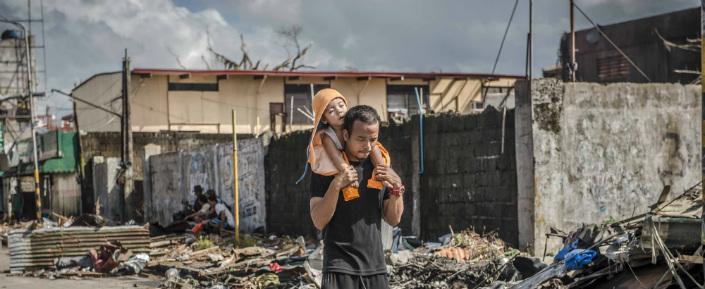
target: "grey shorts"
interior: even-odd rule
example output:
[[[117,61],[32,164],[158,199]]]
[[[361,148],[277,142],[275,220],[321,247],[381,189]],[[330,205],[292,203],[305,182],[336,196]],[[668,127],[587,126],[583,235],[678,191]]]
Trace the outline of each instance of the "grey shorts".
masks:
[[[365,276],[352,275],[343,273],[329,272],[323,274],[322,279],[322,289],[389,289],[389,283],[387,274],[381,274]]]

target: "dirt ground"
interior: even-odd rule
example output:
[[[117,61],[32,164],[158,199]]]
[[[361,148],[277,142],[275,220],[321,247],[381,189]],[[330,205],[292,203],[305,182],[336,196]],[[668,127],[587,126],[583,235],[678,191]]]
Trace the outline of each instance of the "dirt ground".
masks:
[[[58,279],[52,280],[40,278],[11,276],[6,276],[9,269],[9,251],[4,245],[0,250],[0,289],[33,289],[56,288],[87,289],[105,288],[110,289],[137,288],[155,288],[159,285],[158,281],[148,279],[136,276],[115,277],[103,278],[84,278],[79,280],[65,279]]]

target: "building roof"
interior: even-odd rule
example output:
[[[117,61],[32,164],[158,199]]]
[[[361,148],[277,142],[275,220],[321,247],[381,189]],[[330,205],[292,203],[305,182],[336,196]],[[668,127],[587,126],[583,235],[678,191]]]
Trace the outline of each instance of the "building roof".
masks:
[[[446,77],[469,78],[515,78],[513,79],[526,78],[522,75],[489,74],[475,73],[447,72],[384,72],[362,71],[282,71],[260,70],[200,70],[168,69],[136,68],[132,70],[132,74],[155,75],[224,75],[249,76],[286,77],[321,77],[344,78],[362,78],[366,77],[375,78],[425,78]]]

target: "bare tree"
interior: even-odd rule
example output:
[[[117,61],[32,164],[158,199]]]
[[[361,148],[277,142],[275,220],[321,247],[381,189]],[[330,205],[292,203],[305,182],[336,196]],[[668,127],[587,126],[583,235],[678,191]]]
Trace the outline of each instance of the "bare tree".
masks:
[[[293,71],[305,68],[314,68],[316,67],[301,63],[306,54],[312,46],[312,43],[302,47],[299,38],[303,30],[300,25],[291,25],[293,26],[280,28],[275,32],[285,41],[282,45],[287,53],[287,58],[272,69],[278,71],[284,70]],[[209,68],[222,65],[225,70],[267,70],[269,65],[262,62],[261,60],[253,61],[247,49],[247,45],[243,34],[240,34],[240,50],[241,56],[239,60],[234,60],[213,48],[210,38],[209,31],[206,31],[207,37],[207,49],[212,57],[213,61],[209,63],[207,55],[201,55],[201,59],[208,70]],[[168,52],[175,58],[177,63],[182,69],[186,69],[178,55],[170,48],[167,48]]]
[[[186,68],[182,63],[179,56],[169,47],[167,47],[167,51],[175,58],[178,66],[182,69],[186,69]]]
[[[297,64],[298,61],[303,60],[303,58],[311,47],[313,44],[309,44],[302,48],[302,47],[299,41],[299,37],[304,29],[299,25],[293,25],[288,27],[283,27],[276,31],[278,35],[284,39],[285,41],[284,47],[287,52],[287,58],[274,68],[274,70],[287,70],[292,71],[304,68],[316,68],[312,66],[303,64]],[[295,54],[292,55],[289,49],[290,45],[296,49]]]
[[[253,63],[246,48],[246,43],[243,34],[240,34],[240,38],[241,42],[240,50],[242,54],[240,61],[234,61],[230,59],[226,56],[218,52],[213,49],[210,43],[208,45],[208,50],[214,57],[217,62],[223,65],[225,69],[232,70],[258,70],[262,60],[258,60]]]

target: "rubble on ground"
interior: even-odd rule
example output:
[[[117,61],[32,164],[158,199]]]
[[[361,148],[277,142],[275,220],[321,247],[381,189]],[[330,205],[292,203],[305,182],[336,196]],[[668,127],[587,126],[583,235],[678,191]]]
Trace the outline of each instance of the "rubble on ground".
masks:
[[[532,276],[518,282],[496,283],[493,289],[508,288],[514,289],[549,288],[702,288],[696,280],[703,280],[701,240],[699,232],[702,221],[702,187],[699,185],[686,191],[669,202],[656,203],[650,212],[615,222],[610,222],[599,225],[585,225],[564,236],[564,246],[554,257],[554,263]]]
[[[650,212],[618,221],[611,220],[602,224],[586,224],[567,234],[554,230],[548,235],[563,238],[563,248],[557,252],[547,252],[554,257],[550,265],[510,247],[494,234],[479,235],[470,229],[440,237],[438,242],[423,242],[413,237],[396,236],[386,258],[391,288],[443,289],[448,288],[503,289],[630,288],[703,288],[695,280],[702,280],[702,252],[699,232],[702,221],[702,188],[697,186],[672,199],[655,204]],[[98,216],[83,216],[78,218],[46,220],[40,228],[35,222],[0,227],[0,236],[7,233],[11,246],[11,269],[24,275],[51,278],[95,277],[119,274],[137,274],[162,280],[161,287],[173,289],[220,288],[321,288],[323,242],[296,237],[255,234],[243,234],[237,247],[233,235],[206,234],[197,238],[189,231],[149,237],[148,226],[108,226]],[[87,258],[87,251],[117,240],[119,247],[130,253],[116,255],[116,262],[105,272],[96,269],[94,260]]]
[[[465,230],[459,233],[439,238],[444,242],[440,244],[429,243],[411,250],[403,250],[390,254],[388,259],[391,266],[390,275],[390,288],[417,288],[422,289],[439,288],[476,288],[490,284],[497,280],[514,280],[520,276],[511,261],[519,252],[511,248],[493,234],[482,236],[471,230]],[[403,245],[404,249],[410,249],[408,245]]]

